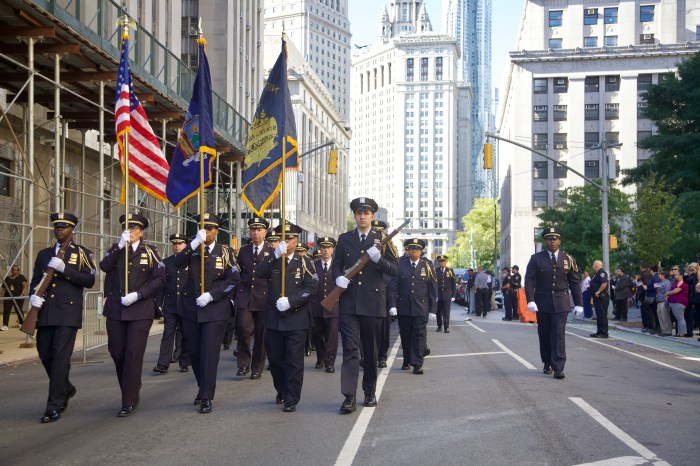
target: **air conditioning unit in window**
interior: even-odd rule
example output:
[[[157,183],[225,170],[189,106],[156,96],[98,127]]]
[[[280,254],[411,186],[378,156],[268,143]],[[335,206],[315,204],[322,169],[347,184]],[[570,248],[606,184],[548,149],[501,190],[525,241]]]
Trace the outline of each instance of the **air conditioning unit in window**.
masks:
[[[565,144],[556,144],[555,147],[557,149],[563,149],[565,148]]]
[[[586,15],[597,15],[597,9],[586,9]]]
[[[618,78],[616,76],[614,77],[609,77],[609,81],[610,83],[614,83],[617,82]]]
[[[564,85],[566,82],[566,80],[564,79],[557,79],[556,82],[557,85]]]
[[[653,40],[654,36],[653,34],[643,34],[643,40]]]
[[[586,166],[591,167],[595,167],[597,166],[597,162],[595,161],[587,161],[586,164]]]

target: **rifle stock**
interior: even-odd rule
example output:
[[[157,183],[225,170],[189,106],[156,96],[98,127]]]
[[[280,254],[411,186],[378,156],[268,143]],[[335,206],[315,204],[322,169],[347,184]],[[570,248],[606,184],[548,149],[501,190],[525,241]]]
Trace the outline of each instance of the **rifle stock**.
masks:
[[[341,295],[346,291],[346,288],[336,287],[325,297],[321,304],[327,311],[332,312]],[[368,262],[370,260],[369,255],[365,252],[350,268],[346,270],[344,277],[350,280],[360,272]],[[397,235],[410,221],[408,218],[407,220],[388,235],[380,242],[380,246],[383,247]]]

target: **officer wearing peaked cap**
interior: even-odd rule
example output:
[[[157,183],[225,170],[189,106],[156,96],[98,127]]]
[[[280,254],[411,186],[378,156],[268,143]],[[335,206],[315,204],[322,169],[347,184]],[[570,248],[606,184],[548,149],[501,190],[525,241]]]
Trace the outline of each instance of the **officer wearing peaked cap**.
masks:
[[[338,346],[338,304],[331,312],[324,309],[320,302],[336,287],[332,274],[332,258],[334,249],[337,243],[335,239],[330,237],[322,237],[316,241],[321,251],[321,257],[315,260],[314,265],[318,279],[318,288],[310,304],[314,325],[312,331],[313,343],[316,349],[317,361],[315,367],[319,369],[324,368],[327,373],[335,373],[335,362]]]
[[[437,281],[438,294],[436,311],[437,325],[437,332],[439,332],[444,328],[444,333],[449,333],[450,317],[451,303],[455,300],[456,294],[456,277],[453,269],[447,266],[448,257],[445,255],[439,255],[436,259],[439,266],[435,269]]]
[[[92,288],[95,281],[95,267],[90,250],[73,242],[73,231],[79,220],[74,214],[67,212],[52,213],[50,219],[53,224],[53,233],[56,240],[55,244],[39,252],[36,258],[30,288],[30,302],[32,306],[40,308],[37,324],[37,348],[39,356],[49,378],[49,393],[44,414],[41,419],[42,423],[54,422],[60,419],[70,400],[76,393],[76,389],[69,379],[70,361],[78,329],[82,327],[83,295],[84,288]],[[34,294],[48,266],[56,271],[44,297]],[[57,256],[62,244],[68,242],[62,259]]]
[[[390,343],[390,323],[395,317],[389,315],[389,309],[395,307],[396,281],[392,280],[392,276],[384,273],[384,279],[386,291],[386,296],[387,300],[386,305],[387,312],[385,316],[382,320],[378,350],[378,368],[383,368],[387,367],[387,362]],[[372,221],[372,228],[380,233],[385,231],[388,226],[384,221],[376,219]],[[394,246],[391,242],[388,246],[394,250]],[[398,258],[398,252],[394,253]]]
[[[541,358],[544,364],[543,373],[548,374],[554,372],[553,378],[560,379],[565,378],[563,370],[566,361],[565,338],[565,331],[567,315],[571,311],[570,302],[572,298],[575,306],[582,309],[582,295],[578,270],[575,260],[569,255],[559,249],[561,242],[561,231],[556,228],[546,228],[542,234],[546,248],[540,252],[532,255],[526,269],[525,280],[525,288],[529,310],[538,312],[538,332]]]
[[[265,235],[269,224],[265,219],[255,216],[248,220],[250,243],[240,248],[237,259],[240,270],[241,279],[236,288],[236,327],[238,376],[245,377],[250,369],[251,379],[256,380],[260,378],[263,373],[266,356],[264,341],[265,335],[264,318],[267,296],[268,280],[261,279],[256,276],[257,269],[261,262],[273,256],[274,249],[265,242]],[[251,348],[251,337],[255,338]]]
[[[148,218],[136,213],[129,213],[128,216],[122,215],[119,220],[124,230],[118,242],[113,244],[100,263],[100,269],[106,273],[104,288],[105,301],[104,314],[107,319],[108,349],[114,362],[122,394],[122,407],[116,416],[125,417],[132,415],[138,406],[140,397],[142,365],[148,337],[155,315],[155,298],[165,285],[165,270],[157,250],[143,241],[144,231],[149,225]],[[128,270],[128,283],[125,282],[125,270]]]

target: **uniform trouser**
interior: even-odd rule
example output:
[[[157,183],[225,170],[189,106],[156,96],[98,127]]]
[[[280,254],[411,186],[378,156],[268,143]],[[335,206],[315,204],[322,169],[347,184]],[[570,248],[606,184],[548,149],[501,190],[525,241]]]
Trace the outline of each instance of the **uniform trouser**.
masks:
[[[508,288],[503,291],[503,305],[505,313],[505,319],[514,319],[514,307],[515,295]]]
[[[317,362],[322,363],[327,368],[334,367],[336,357],[338,348],[338,317],[327,318],[321,317],[314,317],[313,322],[313,327],[311,333],[313,343],[316,349]]]
[[[444,329],[449,329],[450,320],[451,300],[438,300],[437,303],[436,311],[437,327],[439,328],[444,327]]]
[[[414,366],[419,367],[423,365],[423,360],[425,348],[427,344],[427,330],[428,316],[406,316],[398,315],[400,334],[402,343],[404,364],[408,363]]]
[[[49,379],[49,393],[46,406],[46,411],[58,411],[67,397],[68,393],[75,388],[69,380],[69,374],[71,366],[70,361],[74,347],[77,331],[77,327],[48,326],[38,328],[36,341],[38,353]]]
[[[108,349],[115,364],[118,379],[122,394],[122,406],[132,406],[138,404],[144,355],[150,328],[153,324],[153,319],[146,319],[130,321],[121,321],[107,318],[106,326],[108,337]]]
[[[607,295],[602,295],[598,297],[594,297],[594,305],[596,314],[597,334],[608,334],[608,309],[610,301],[610,297]]]
[[[3,326],[8,326],[10,317],[12,310],[14,310],[18,318],[18,321],[20,325],[23,323],[24,318],[22,308],[24,303],[24,299],[16,298],[15,299],[17,306],[16,306],[14,301],[9,299],[3,301]]]
[[[380,330],[380,340],[378,350],[378,361],[386,361],[388,357],[389,348],[390,332],[391,319],[389,316],[382,318],[382,322]]]
[[[175,314],[169,313],[164,313],[164,325],[159,354],[159,358],[157,364],[167,368],[172,360],[177,360],[180,366],[190,366],[189,356],[186,348],[182,347],[182,328],[181,317]]]
[[[553,370],[558,371],[563,371],[566,361],[565,334],[566,321],[568,316],[568,312],[549,313],[537,312],[538,331],[541,359],[544,364],[550,364]]]
[[[481,315],[485,316],[490,309],[490,305],[491,291],[487,288],[481,288],[476,290],[476,299],[477,303],[476,310],[477,315]]]
[[[646,298],[645,298],[642,305],[642,315],[643,327],[652,330],[659,330],[658,316],[656,314],[656,301],[652,301],[651,303],[648,303]]]
[[[672,331],[672,325],[670,317],[670,307],[666,301],[657,303],[657,314],[659,322],[661,334],[670,335]]]
[[[286,403],[299,403],[303,383],[304,367],[304,354],[308,330],[287,331],[267,330],[265,344],[270,364],[270,369],[274,386],[278,394],[282,395]]]
[[[227,323],[226,329],[223,338],[223,345],[231,345],[236,328],[236,314],[233,312]]]
[[[341,393],[347,396],[355,396],[356,394],[359,375],[360,345],[362,346],[364,360],[362,388],[365,394],[375,394],[377,375],[377,358],[379,335],[381,327],[381,320],[385,317],[375,317],[341,313],[339,317],[339,327],[342,339],[343,359],[341,370]]]
[[[183,337],[190,356],[193,371],[199,388],[197,398],[208,400],[214,399],[222,338],[226,328],[227,320],[197,323],[183,318]]]
[[[238,368],[250,368],[252,372],[256,372],[262,374],[264,370],[265,353],[264,336],[265,338],[264,317],[264,312],[252,312],[247,309],[237,309],[236,324],[237,352],[238,352],[237,361]],[[254,343],[251,353],[250,342],[251,336],[254,336]]]

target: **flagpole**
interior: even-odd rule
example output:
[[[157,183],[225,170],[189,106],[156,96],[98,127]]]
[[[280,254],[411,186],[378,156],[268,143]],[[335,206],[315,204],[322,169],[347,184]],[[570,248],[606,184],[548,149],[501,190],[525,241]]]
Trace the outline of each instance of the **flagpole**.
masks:
[[[200,230],[204,229],[204,170],[204,154],[200,149],[199,153],[200,177],[199,210],[200,214]],[[205,265],[205,245],[204,242],[200,244],[200,282],[201,294],[205,294],[205,279],[204,275]],[[202,21],[201,17],[199,17],[198,34],[197,44],[205,48],[206,42],[203,38]]]
[[[282,165],[281,170],[281,182],[280,211],[281,231],[282,237],[280,240],[286,242],[286,199],[285,178],[286,162],[285,158],[286,154],[286,126],[282,134],[282,148],[281,161]],[[281,297],[285,297],[285,279],[286,275],[285,270],[286,268],[287,258],[285,255],[281,263]],[[282,37],[285,59],[285,73],[286,75],[287,57],[285,38],[285,34],[283,31]]]

